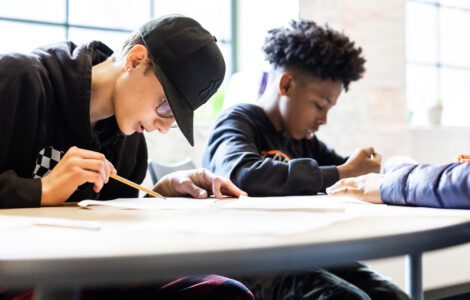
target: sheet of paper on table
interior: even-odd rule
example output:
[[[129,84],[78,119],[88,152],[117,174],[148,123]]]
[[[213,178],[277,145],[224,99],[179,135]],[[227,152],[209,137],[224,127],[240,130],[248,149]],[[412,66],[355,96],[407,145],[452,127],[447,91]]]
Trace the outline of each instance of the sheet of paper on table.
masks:
[[[107,208],[149,210],[188,210],[214,208],[220,209],[255,210],[293,211],[344,212],[346,204],[359,204],[368,205],[367,203],[347,197],[312,196],[290,197],[242,197],[238,199],[234,198],[227,198],[220,200],[214,198],[204,199],[182,198],[169,198],[165,199],[155,198],[124,198],[106,201],[88,200],[84,200],[78,203],[79,206],[85,208]]]

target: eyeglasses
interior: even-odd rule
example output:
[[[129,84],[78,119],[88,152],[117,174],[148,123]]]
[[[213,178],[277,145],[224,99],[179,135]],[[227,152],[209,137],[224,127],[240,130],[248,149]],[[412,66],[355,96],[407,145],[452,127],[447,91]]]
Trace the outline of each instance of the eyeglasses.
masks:
[[[156,111],[157,115],[162,118],[174,118],[171,108],[167,100],[165,100],[157,106]]]

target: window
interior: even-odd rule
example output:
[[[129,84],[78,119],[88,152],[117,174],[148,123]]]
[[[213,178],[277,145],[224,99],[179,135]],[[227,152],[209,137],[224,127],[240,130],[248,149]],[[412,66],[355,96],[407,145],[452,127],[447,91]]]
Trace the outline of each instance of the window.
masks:
[[[411,114],[417,116],[426,111],[442,109],[442,115],[439,123],[444,126],[470,126],[470,118],[468,114],[470,106],[470,37],[467,32],[470,27],[470,0],[406,0],[406,49],[407,71],[407,105]],[[411,117],[412,123],[420,123],[419,118]]]
[[[158,0],[123,0],[119,1],[109,0],[43,0],[39,1],[31,0],[8,1],[8,5],[3,5],[0,14],[0,35],[3,41],[0,45],[0,52],[14,51],[19,52],[26,52],[43,45],[64,40],[70,40],[78,44],[85,43],[94,40],[100,40],[118,53],[122,44],[133,30],[146,21],[152,18],[174,13],[187,15],[196,19],[217,38],[227,66],[227,76],[231,75],[234,46],[232,48],[232,7],[234,0],[174,0],[170,1]],[[210,101],[196,112],[196,119],[213,118],[223,98],[223,90]]]

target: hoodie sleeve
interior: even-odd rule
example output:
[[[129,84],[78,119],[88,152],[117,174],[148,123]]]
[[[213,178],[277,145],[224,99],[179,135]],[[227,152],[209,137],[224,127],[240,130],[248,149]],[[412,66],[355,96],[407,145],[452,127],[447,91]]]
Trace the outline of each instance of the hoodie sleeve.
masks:
[[[416,164],[404,164],[390,172],[386,174],[384,181],[380,188],[381,193],[381,197],[385,203],[395,205],[421,206],[441,208],[470,208],[470,163],[453,163],[444,165]]]
[[[208,145],[203,158],[203,165],[218,175],[229,178],[238,186],[252,196],[271,196],[315,194],[322,191],[327,187],[337,181],[339,176],[336,166],[321,167],[314,158],[302,158],[292,159],[287,162],[283,162],[267,158],[263,158],[260,154],[255,135],[255,125],[246,118],[238,115],[230,114],[225,117],[221,117],[209,138]]]
[[[39,207],[41,198],[41,179],[31,179],[32,169],[35,163],[33,160],[38,134],[41,104],[44,99],[44,93],[38,83],[39,74],[35,72],[19,72],[22,66],[4,65],[2,61],[3,70],[0,74],[0,116],[0,208],[10,208]],[[6,74],[7,70],[11,73]]]

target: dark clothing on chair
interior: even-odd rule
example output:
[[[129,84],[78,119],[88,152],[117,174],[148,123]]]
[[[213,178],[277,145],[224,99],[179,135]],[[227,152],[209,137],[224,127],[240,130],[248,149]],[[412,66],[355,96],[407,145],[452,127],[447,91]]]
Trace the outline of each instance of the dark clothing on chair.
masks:
[[[239,279],[254,293],[256,299],[261,300],[295,300],[299,299],[308,300],[332,300],[337,299],[360,300],[368,300],[372,299],[383,300],[404,300],[409,298],[406,294],[390,281],[358,262],[352,265],[339,268],[324,269],[316,268],[303,272],[280,274],[270,276]]]
[[[104,287],[89,289],[85,289],[79,299],[86,300],[132,300],[136,299],[141,300],[184,300],[188,299],[195,300],[255,300],[252,294],[247,288],[237,281],[226,277],[215,275],[205,275],[203,276],[198,276],[182,277],[176,280],[166,282],[143,285],[139,285],[120,287]],[[17,292],[0,292],[0,299],[11,300],[31,300],[33,297],[33,291]]]

